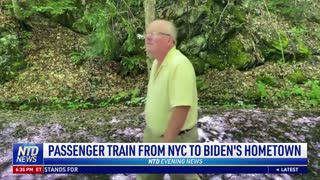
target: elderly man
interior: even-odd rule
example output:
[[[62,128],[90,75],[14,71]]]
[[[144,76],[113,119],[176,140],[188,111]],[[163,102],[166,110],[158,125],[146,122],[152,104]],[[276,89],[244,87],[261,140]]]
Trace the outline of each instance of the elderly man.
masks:
[[[176,49],[177,33],[175,26],[171,22],[163,20],[155,20],[147,27],[145,40],[147,55],[155,59],[152,66],[148,87],[146,106],[145,112],[146,114],[146,127],[144,133],[144,142],[149,143],[156,143],[160,142],[165,143],[170,143],[181,142],[190,143],[198,141],[197,122],[197,100],[198,102],[196,83],[196,78],[193,66],[186,56]],[[171,180],[195,180],[200,179],[198,175],[194,174],[170,174]],[[138,176],[138,179],[149,180],[163,179],[164,174],[144,174]]]

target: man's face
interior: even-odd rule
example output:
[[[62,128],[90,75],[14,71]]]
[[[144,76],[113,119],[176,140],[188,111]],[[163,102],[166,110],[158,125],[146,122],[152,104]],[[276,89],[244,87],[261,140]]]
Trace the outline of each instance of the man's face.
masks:
[[[154,22],[152,23],[151,23],[147,29],[145,36],[145,41],[147,54],[153,58],[156,58],[157,54],[166,46],[167,46],[169,42],[169,38],[171,38],[170,34],[169,34],[162,28],[160,23]]]

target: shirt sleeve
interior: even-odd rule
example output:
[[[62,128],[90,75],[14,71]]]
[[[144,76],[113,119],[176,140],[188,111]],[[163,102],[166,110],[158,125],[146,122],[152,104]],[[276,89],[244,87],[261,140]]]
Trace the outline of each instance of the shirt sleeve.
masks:
[[[184,64],[179,64],[174,70],[169,81],[169,100],[171,108],[173,107],[180,106],[191,106],[193,103],[194,96],[195,90],[195,75],[194,70],[191,64],[186,63]]]

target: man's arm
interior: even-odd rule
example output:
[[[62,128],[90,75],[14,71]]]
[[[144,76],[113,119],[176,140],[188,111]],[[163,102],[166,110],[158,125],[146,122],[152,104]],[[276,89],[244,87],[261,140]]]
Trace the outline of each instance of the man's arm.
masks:
[[[174,143],[185,122],[189,111],[190,110],[190,106],[176,106],[178,107],[174,107],[170,121],[169,120],[168,126],[164,134],[164,136],[162,140],[162,142],[167,143]]]

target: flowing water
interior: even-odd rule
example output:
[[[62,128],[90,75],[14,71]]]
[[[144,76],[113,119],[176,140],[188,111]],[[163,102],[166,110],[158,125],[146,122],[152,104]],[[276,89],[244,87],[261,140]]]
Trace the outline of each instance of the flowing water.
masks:
[[[109,109],[97,109],[91,110],[42,112],[40,111],[29,112],[25,111],[4,111],[0,112],[0,179],[99,179],[128,180],[135,179],[135,174],[113,174],[107,175],[103,174],[91,175],[49,174],[51,175],[16,175],[12,174],[12,154],[11,147],[12,143],[17,143],[30,142],[34,143],[57,142],[141,142],[144,123],[142,109],[138,108],[111,108]],[[222,143],[243,142],[270,142],[293,142],[308,143],[308,156],[309,160],[308,173],[295,175],[291,174],[201,174],[202,179],[218,180],[221,179],[235,180],[242,179],[275,179],[279,180],[304,179],[320,179],[320,111],[269,110],[257,109],[236,109],[232,110],[211,108],[203,108],[198,124],[199,142],[218,142]],[[167,174],[164,179],[170,179]]]

